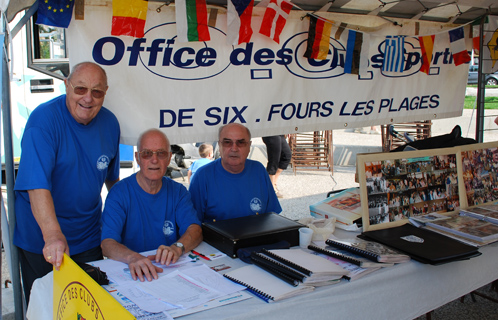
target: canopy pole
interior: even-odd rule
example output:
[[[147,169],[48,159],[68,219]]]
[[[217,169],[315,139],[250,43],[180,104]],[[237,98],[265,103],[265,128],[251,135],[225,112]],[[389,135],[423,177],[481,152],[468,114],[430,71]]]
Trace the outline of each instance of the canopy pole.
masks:
[[[14,297],[15,311],[15,320],[24,320],[23,296],[21,286],[18,251],[17,247],[13,245],[13,236],[16,218],[14,205],[15,201],[14,188],[15,175],[12,136],[11,111],[10,78],[7,50],[8,46],[8,37],[5,37],[2,43],[1,61],[2,65],[2,107],[4,144],[5,164],[5,179],[7,194],[7,209],[9,225],[8,227],[10,243],[3,245],[9,245],[11,254],[11,268],[12,274],[11,274]],[[6,19],[2,19],[2,32],[5,36],[6,24]]]
[[[485,15],[480,22],[480,28],[479,35],[480,33],[479,46],[479,55],[478,62],[479,60],[478,73],[477,103],[476,124],[475,140],[479,143],[483,143],[484,121],[485,92],[485,77],[483,73],[483,47],[484,27],[484,23],[488,15]]]

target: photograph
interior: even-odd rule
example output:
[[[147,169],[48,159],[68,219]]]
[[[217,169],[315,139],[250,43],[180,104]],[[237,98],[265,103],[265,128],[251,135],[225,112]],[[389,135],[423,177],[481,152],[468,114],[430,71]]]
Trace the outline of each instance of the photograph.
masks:
[[[361,194],[362,204],[368,208],[362,210],[364,229],[367,218],[366,229],[373,228],[383,228],[407,223],[409,218],[419,218],[429,214],[450,213],[460,209],[460,202],[456,154],[438,154],[425,150],[424,152],[414,151],[391,154],[378,154],[374,157],[360,159],[358,165],[363,167],[358,169],[360,184],[364,184]]]

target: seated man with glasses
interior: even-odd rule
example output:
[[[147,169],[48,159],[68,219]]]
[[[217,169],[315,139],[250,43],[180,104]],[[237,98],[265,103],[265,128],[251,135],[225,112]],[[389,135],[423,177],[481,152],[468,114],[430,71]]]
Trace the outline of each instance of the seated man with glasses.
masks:
[[[107,76],[103,68],[93,62],[83,62],[72,67],[71,73],[65,81],[66,93],[40,105],[31,113],[26,125],[21,143],[22,153],[15,185],[15,204],[16,224],[14,234],[14,244],[20,248],[19,253],[24,291],[27,304],[33,281],[52,271],[54,267],[58,270],[62,262],[64,252],[77,262],[87,262],[101,259],[100,237],[102,204],[101,193],[104,183],[109,190],[119,179],[119,149],[120,129],[118,121],[114,114],[103,106],[105,96],[108,89]]]
[[[172,156],[169,140],[164,133],[156,129],[152,129],[143,133],[139,138],[135,158],[140,168],[138,172],[120,181],[112,188],[107,196],[102,217],[102,249],[104,256],[128,264],[132,279],[148,280],[157,279],[162,269],[152,264],[152,259],[164,266],[175,263],[182,254],[195,248],[202,240],[202,233],[199,220],[190,198],[190,194],[184,186],[164,176]],[[146,257],[139,253],[156,249],[156,254]]]
[[[191,182],[189,190],[200,220],[205,221],[221,220],[252,215],[259,213],[267,213],[271,212],[280,213],[282,210],[272,184],[265,168],[260,162],[248,159],[251,145],[251,135],[249,129],[240,124],[232,123],[221,127],[219,131],[219,142],[221,158],[211,162],[198,170]]]

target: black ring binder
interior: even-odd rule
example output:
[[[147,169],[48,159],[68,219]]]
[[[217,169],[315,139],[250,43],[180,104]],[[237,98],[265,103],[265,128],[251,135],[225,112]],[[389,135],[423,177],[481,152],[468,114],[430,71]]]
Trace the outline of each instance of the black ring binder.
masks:
[[[312,272],[308,269],[298,265],[273,253],[263,248],[261,253],[266,255],[288,266],[297,270],[307,276],[311,276]]]
[[[323,248],[312,245],[308,245],[308,249],[336,258],[356,265],[361,266],[362,262],[361,261],[354,258],[350,257],[334,252],[327,250]]]
[[[366,251],[363,250],[355,247],[349,246],[339,242],[336,242],[330,239],[327,239],[325,244],[335,247],[347,250],[367,258],[373,261],[378,262],[378,260],[379,256],[377,254]]]
[[[294,286],[298,286],[298,282],[303,282],[306,276],[284,265],[277,261],[269,259],[269,258],[259,253],[253,252],[251,255],[251,259],[253,263],[257,265],[278,277]]]

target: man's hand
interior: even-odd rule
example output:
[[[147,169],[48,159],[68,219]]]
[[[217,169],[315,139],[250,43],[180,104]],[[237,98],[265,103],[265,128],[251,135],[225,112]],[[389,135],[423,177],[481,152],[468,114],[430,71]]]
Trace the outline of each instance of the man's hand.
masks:
[[[179,259],[182,254],[182,249],[176,246],[170,246],[160,245],[158,249],[157,250],[156,255],[149,256],[149,259],[155,260],[156,262],[161,264],[164,265],[170,265],[171,263],[175,263]]]
[[[54,266],[58,271],[60,267],[63,259],[63,254],[66,253],[69,257],[69,248],[65,236],[60,232],[55,232],[45,239],[45,245],[43,249],[43,254],[46,261]]]
[[[160,268],[153,265],[150,258],[141,255],[136,253],[130,258],[130,262],[128,264],[131,276],[132,276],[133,280],[137,280],[137,278],[142,282],[144,282],[146,278],[148,281],[152,281],[152,279],[158,279],[158,273],[162,273],[163,269]]]

